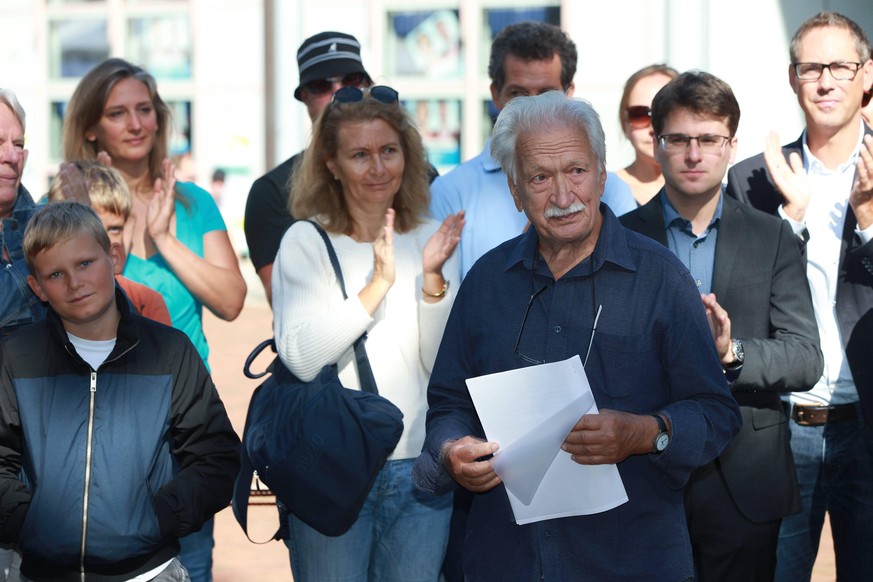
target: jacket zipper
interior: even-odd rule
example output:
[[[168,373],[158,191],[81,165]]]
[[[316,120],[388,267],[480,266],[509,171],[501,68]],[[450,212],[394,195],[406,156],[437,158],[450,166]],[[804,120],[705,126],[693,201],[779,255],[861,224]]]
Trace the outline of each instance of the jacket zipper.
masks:
[[[81,582],[85,582],[86,578],[84,564],[86,553],[87,530],[88,518],[89,496],[91,476],[91,463],[93,444],[93,431],[97,374],[95,370],[90,372],[90,387],[89,414],[87,434],[85,476],[84,483],[83,506],[83,512],[80,555],[80,578]]]
[[[86,582],[86,576],[84,563],[86,554],[87,530],[90,483],[91,477],[91,460],[93,448],[93,435],[97,372],[91,369],[90,377],[89,415],[86,448],[86,460],[83,499],[83,513],[80,552],[80,582]],[[67,342],[64,346],[69,355],[90,368],[75,351],[71,343]],[[126,349],[110,360],[106,360],[104,364],[118,359],[137,346],[140,340],[136,340]]]

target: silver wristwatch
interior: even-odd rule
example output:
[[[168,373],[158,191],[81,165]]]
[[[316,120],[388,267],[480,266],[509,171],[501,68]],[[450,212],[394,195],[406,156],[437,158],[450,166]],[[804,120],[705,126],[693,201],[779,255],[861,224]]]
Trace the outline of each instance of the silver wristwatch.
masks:
[[[656,436],[653,442],[653,448],[652,453],[661,453],[665,451],[670,442],[670,438],[667,429],[666,422],[660,414],[652,414],[658,423],[659,427],[659,432]]]

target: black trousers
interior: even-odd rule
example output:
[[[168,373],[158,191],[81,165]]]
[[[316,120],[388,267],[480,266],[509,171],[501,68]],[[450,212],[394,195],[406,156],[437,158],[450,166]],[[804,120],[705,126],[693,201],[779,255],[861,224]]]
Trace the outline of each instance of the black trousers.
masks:
[[[756,582],[773,582],[776,562],[776,548],[781,520],[762,523],[755,523],[749,520],[740,512],[722,478],[712,463],[695,472],[686,488],[685,504],[697,582],[718,582],[733,581]]]

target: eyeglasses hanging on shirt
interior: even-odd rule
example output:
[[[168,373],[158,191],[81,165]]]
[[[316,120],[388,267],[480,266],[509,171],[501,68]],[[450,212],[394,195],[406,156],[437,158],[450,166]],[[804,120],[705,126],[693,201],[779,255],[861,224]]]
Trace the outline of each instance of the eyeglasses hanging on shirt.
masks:
[[[526,322],[532,306],[535,300],[549,285],[545,284],[534,290],[535,276],[536,255],[532,264],[531,277],[531,295],[525,310],[515,344],[514,354],[526,362],[534,365],[547,363],[545,359],[537,359],[524,355],[520,350],[520,345]],[[602,312],[602,304],[596,304],[596,293],[593,266],[593,258],[589,257],[591,268],[591,272],[590,276],[591,286],[592,306],[597,305],[592,326],[592,329],[583,363],[583,367],[587,366],[587,362],[593,345],[593,339],[595,335],[600,316]]]

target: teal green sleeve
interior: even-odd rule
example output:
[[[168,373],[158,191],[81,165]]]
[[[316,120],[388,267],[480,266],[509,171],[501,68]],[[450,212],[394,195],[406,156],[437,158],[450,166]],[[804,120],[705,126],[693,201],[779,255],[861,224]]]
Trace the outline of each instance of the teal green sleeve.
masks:
[[[191,182],[178,182],[176,186],[177,191],[185,198],[189,206],[187,212],[192,223],[193,230],[204,234],[208,232],[219,230],[226,231],[226,225],[214,200],[208,192]],[[177,203],[177,212],[179,209],[179,203]]]

